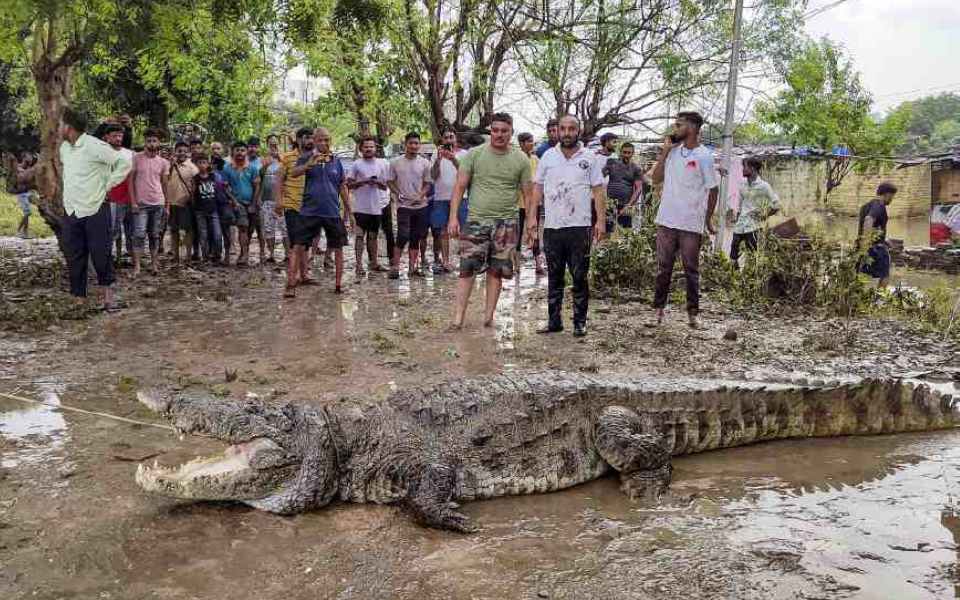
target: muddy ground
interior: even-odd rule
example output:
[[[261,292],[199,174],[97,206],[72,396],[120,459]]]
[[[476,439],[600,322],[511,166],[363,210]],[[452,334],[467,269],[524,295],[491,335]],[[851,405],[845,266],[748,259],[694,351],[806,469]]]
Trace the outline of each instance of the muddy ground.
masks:
[[[144,495],[132,480],[139,459],[175,463],[220,446],[206,439],[179,440],[169,432],[0,399],[0,598],[238,599],[287,598],[950,598],[960,595],[957,549],[960,432],[774,443],[675,460],[677,501],[653,508],[629,503],[611,478],[554,494],[473,503],[464,508],[484,529],[470,537],[419,528],[396,508],[341,505],[287,519],[235,505],[186,503]],[[650,309],[644,302],[593,302],[589,337],[579,342],[568,333],[546,338],[533,333],[545,315],[545,278],[536,278],[528,261],[518,282],[509,284],[499,304],[496,328],[483,329],[476,298],[463,333],[446,333],[455,278],[449,275],[393,282],[378,274],[358,282],[349,271],[345,296],[332,294],[332,275],[315,269],[322,286],[304,289],[295,301],[281,300],[283,275],[278,268],[165,270],[161,277],[120,278],[124,312],[71,321],[45,319],[54,311],[29,309],[38,303],[62,303],[62,291],[25,285],[30,264],[56,254],[49,242],[2,240],[0,257],[22,265],[17,284],[7,274],[2,291],[10,306],[37,322],[0,324],[0,390],[148,421],[155,419],[134,402],[137,388],[156,385],[208,388],[225,395],[321,404],[346,396],[382,397],[397,388],[462,376],[545,368],[645,375],[696,374],[728,378],[833,380],[854,375],[894,375],[927,378],[950,392],[960,363],[960,345],[890,320],[827,320],[807,315],[736,314],[707,300],[703,331],[690,331],[678,311],[659,329],[647,327]]]

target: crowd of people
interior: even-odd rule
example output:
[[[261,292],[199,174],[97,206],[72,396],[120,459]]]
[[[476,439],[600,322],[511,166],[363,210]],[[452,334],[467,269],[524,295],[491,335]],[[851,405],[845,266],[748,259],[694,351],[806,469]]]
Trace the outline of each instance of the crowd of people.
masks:
[[[264,153],[257,137],[226,146],[194,139],[178,140],[165,152],[162,131],[146,131],[142,151],[131,150],[132,131],[123,119],[107,120],[90,136],[83,116],[69,109],[64,113],[60,156],[63,166],[64,229],[73,295],[86,297],[87,265],[93,263],[107,310],[118,309],[113,297],[114,267],[125,245],[136,278],[145,266],[157,274],[167,236],[172,263],[190,262],[242,267],[251,265],[250,245],[257,236],[260,264],[286,262],[285,298],[295,298],[299,288],[318,284],[311,271],[312,256],[323,254],[324,267],[335,271],[334,293],[343,292],[344,250],[353,239],[356,278],[381,271],[398,280],[405,259],[408,278],[425,278],[427,240],[432,240],[432,270],[435,274],[460,273],[450,329],[462,329],[477,276],[485,276],[483,324],[490,327],[503,283],[518,271],[523,246],[532,252],[536,273],[547,275],[548,301],[546,325],[538,332],[550,335],[564,330],[562,308],[568,273],[572,284],[573,336],[586,336],[591,246],[618,228],[631,228],[653,185],[661,186],[656,222],[657,273],[654,303],[656,323],[662,323],[677,256],[684,267],[688,324],[698,328],[700,248],[706,233],[714,233],[713,218],[718,198],[718,178],[712,151],[700,142],[701,114],[682,111],[649,171],[635,162],[633,145],[609,133],[601,136],[596,151],[583,144],[579,119],[569,115],[547,122],[547,138],[537,146],[531,133],[515,135],[511,115],[492,114],[487,140],[465,149],[456,130],[444,129],[434,152],[424,157],[418,132],[405,135],[402,154],[387,162],[374,137],[357,139],[354,159],[345,161],[333,152],[331,133],[323,127],[299,129],[285,152],[277,135],[267,136]],[[745,181],[739,213],[724,216],[734,228],[733,257],[757,246],[757,232],[779,206],[775,192],[759,175],[762,164],[749,158],[744,164]],[[870,207],[867,227],[885,226],[879,206]],[[381,264],[380,237],[385,238],[387,265]],[[452,257],[455,239],[460,264]]]

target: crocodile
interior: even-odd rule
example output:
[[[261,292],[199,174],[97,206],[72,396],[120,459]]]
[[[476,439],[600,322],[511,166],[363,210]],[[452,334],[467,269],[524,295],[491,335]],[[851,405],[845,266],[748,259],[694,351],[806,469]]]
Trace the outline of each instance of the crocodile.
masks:
[[[276,404],[256,400],[240,401],[200,394],[145,391],[137,394],[143,404],[168,418],[179,432],[209,435],[232,444],[224,453],[173,467],[139,465],[135,480],[146,491],[181,499],[235,501],[277,514],[292,514],[322,507],[335,500],[400,505],[425,526],[469,532],[477,526],[459,509],[462,502],[511,495],[542,493],[568,488],[617,471],[623,492],[632,500],[658,500],[667,490],[672,474],[671,457],[779,439],[892,433],[952,428],[958,424],[957,399],[921,385],[894,379],[873,379],[844,384],[802,385],[686,379],[637,379],[550,371],[456,380],[432,386],[397,391],[381,401],[345,400],[321,407],[294,403]]]

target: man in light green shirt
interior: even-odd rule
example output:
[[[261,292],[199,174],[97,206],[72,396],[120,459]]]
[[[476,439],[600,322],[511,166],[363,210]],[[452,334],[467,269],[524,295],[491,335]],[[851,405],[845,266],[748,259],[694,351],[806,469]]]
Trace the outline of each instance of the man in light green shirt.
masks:
[[[451,329],[461,329],[476,276],[486,272],[486,289],[484,326],[489,327],[493,324],[494,313],[502,287],[502,279],[512,279],[520,231],[517,224],[517,196],[520,192],[527,199],[531,191],[531,176],[529,159],[524,154],[510,146],[513,131],[512,118],[503,112],[492,115],[490,142],[470,151],[460,162],[450,208],[449,237],[459,238],[461,259],[460,274]],[[459,206],[468,188],[470,201],[469,215],[462,231],[459,219]]]
[[[59,149],[63,178],[63,203],[65,214],[62,223],[62,235],[67,254],[71,291],[75,297],[84,298],[87,294],[87,266],[91,259],[97,272],[98,284],[104,289],[104,309],[110,311],[116,310],[112,285],[115,280],[111,261],[110,207],[105,201],[107,192],[126,178],[132,167],[131,160],[104,142],[85,133],[87,123],[84,116],[68,108],[62,117],[61,134],[64,139]]]

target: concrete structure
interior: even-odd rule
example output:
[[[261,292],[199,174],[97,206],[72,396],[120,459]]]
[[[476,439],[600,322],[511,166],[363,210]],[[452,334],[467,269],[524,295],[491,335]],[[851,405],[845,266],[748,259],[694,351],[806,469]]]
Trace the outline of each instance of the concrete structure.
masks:
[[[274,102],[278,104],[313,104],[327,91],[328,87],[323,80],[308,76],[304,73],[290,72],[286,73],[274,95]]]

